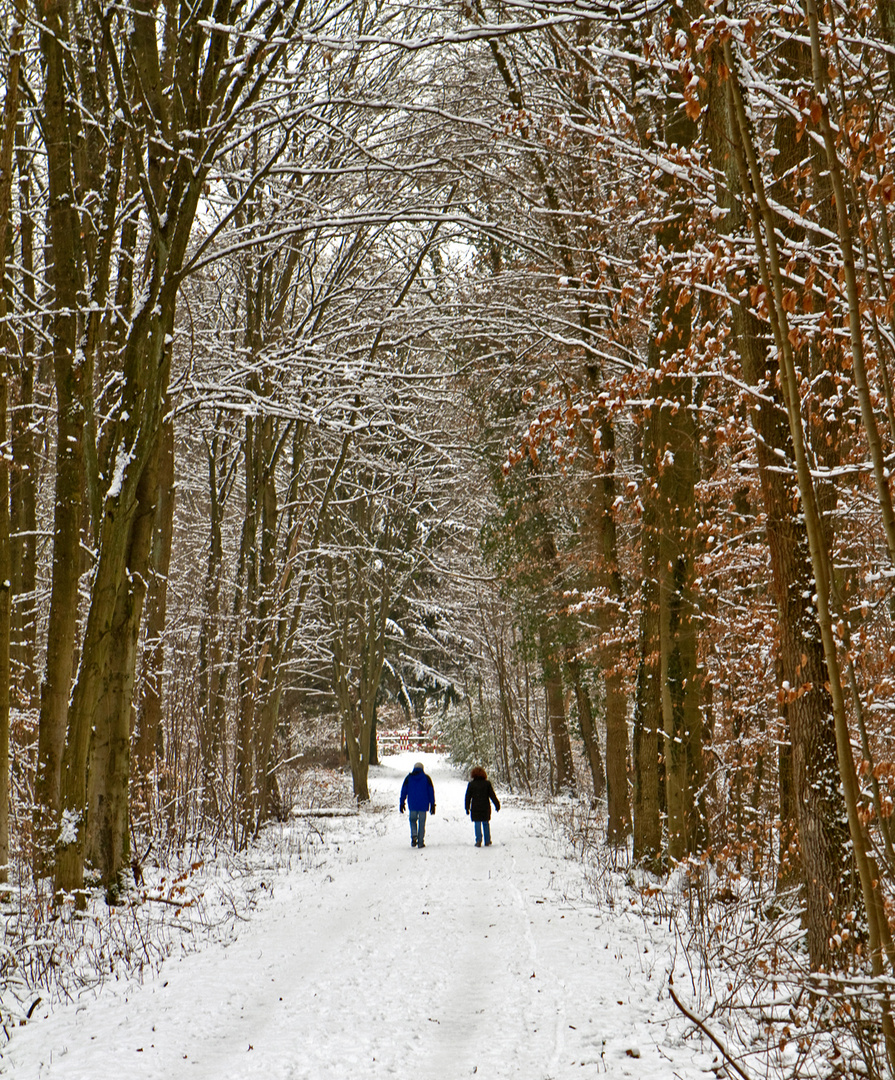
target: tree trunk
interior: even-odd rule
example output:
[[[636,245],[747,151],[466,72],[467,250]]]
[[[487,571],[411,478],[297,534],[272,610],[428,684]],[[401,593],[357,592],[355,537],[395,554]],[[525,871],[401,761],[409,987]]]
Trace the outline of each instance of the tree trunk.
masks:
[[[142,675],[142,699],[139,711],[135,744],[135,772],[143,794],[144,804],[149,807],[152,795],[152,779],[162,747],[162,709],[165,654],[164,634],[166,625],[168,579],[173,535],[175,499],[174,422],[169,418],[162,428],[159,485],[159,501],[151,557],[151,575],[147,601],[148,611],[146,622],[146,651],[143,658]]]
[[[684,535],[691,539],[693,534],[671,526],[661,531],[659,547],[660,678],[662,689],[662,714],[664,736],[668,855],[676,861],[702,849],[706,842],[705,815],[701,805],[702,769],[702,723],[699,692],[700,684],[696,653],[696,605],[691,585],[693,569],[689,551],[681,549],[671,538]]]
[[[676,860],[701,849],[705,842],[705,819],[700,805],[703,771],[701,698],[697,654],[699,615],[694,569],[698,437],[692,376],[687,372],[678,373],[689,361],[693,307],[692,289],[675,277],[676,265],[692,248],[691,221],[695,210],[689,192],[673,177],[664,177],[659,183],[665,197],[662,222],[656,232],[657,245],[668,254],[653,305],[647,365],[656,374],[643,429],[643,504],[654,504],[642,522],[644,551],[652,550],[658,558],[655,566],[644,567],[644,590],[657,580],[659,674],[662,719],[668,854]],[[667,92],[664,108],[665,142],[684,148],[692,145],[698,132],[679,95]],[[681,34],[689,30],[684,8],[670,7],[668,16],[670,28]],[[646,529],[655,526],[658,540],[647,539]]]
[[[37,460],[34,430],[35,336],[31,319],[27,318],[23,325],[19,355],[13,359],[14,371],[10,404],[12,408],[10,437],[14,466],[10,480],[11,528],[13,539],[11,553],[11,579],[13,591],[11,658],[16,700],[27,708],[36,704],[38,698],[36,598],[37,582]],[[31,209],[29,162],[22,162],[20,154],[19,175],[21,288],[27,313],[33,316],[35,305],[33,244],[34,226]]]
[[[373,716],[371,726],[369,752],[369,761],[371,766],[379,766],[380,762],[378,752],[377,725],[377,718],[376,711],[374,706]]]
[[[565,710],[565,701],[561,668],[554,655],[555,648],[542,624],[538,632],[545,691],[547,720],[553,747],[554,774],[552,787],[555,794],[575,793],[576,787],[570,740]]]
[[[797,470],[799,490],[810,551],[816,602],[817,620],[823,644],[827,682],[832,701],[839,777],[846,804],[851,843],[866,911],[872,971],[875,977],[883,973],[887,961],[892,964],[892,940],[880,890],[879,874],[869,854],[869,841],[861,818],[860,793],[851,744],[837,644],[833,628],[833,609],[831,605],[832,568],[807,451],[800,405],[799,378],[792,351],[789,320],[784,302],[784,276],[776,232],[776,217],[767,199],[731,43],[723,42],[725,64],[729,72],[727,91],[740,136],[734,143],[741,182],[745,195],[762,283],[769,299],[769,313],[777,349],[781,376],[780,385],[784,397]],[[883,1014],[889,1064],[895,1060],[895,1036],[887,1010]],[[810,848],[820,837],[811,837],[807,841]],[[828,874],[834,879],[837,868],[829,867]]]
[[[18,189],[19,283],[24,317],[17,350],[12,347],[12,335],[8,329],[7,363],[9,436],[13,465],[10,471],[10,579],[12,591],[10,621],[10,656],[11,702],[29,708],[37,701],[37,666],[36,590],[37,576],[37,509],[35,437],[32,430],[34,389],[35,341],[33,317],[35,313],[35,286],[33,248],[34,226],[31,202],[30,158],[23,147],[26,137],[26,125],[19,120],[16,140],[21,144],[17,156]],[[5,113],[8,119],[18,94],[21,30],[13,30]],[[13,187],[12,158],[6,163],[4,150],[3,183]],[[9,238],[10,221],[1,227],[7,229],[6,238],[0,246],[6,249],[5,263],[16,245]],[[17,4],[19,28],[24,26],[24,2]]]
[[[10,842],[9,827],[9,758],[11,681],[10,658],[12,627],[12,559],[9,458],[7,450],[10,367],[11,335],[7,319],[9,311],[9,224],[14,174],[13,163],[18,114],[19,80],[21,64],[22,34],[26,19],[24,0],[17,0],[8,44],[9,54],[6,89],[0,134],[0,447],[4,448],[0,467],[0,884],[9,881]]]
[[[100,757],[107,752],[126,770],[130,752],[120,750],[121,739],[129,745],[131,726],[131,698],[124,703],[121,696],[132,692],[136,652],[157,501],[159,444],[171,354],[167,342],[173,329],[176,284],[172,279],[162,283],[156,278],[157,292],[147,285],[148,301],[133,324],[124,357],[122,413],[113,474],[114,480],[105,499],[98,554],[78,676],[73,694],[63,768],[63,830],[56,876],[57,891],[82,895],[87,803],[87,766],[92,728],[96,725]],[[113,898],[126,865],[115,865],[107,859],[126,852],[126,812],[118,806],[123,785],[125,807],[128,775],[109,776],[98,767],[91,776],[91,807],[100,807],[100,800],[109,800],[116,805],[103,805],[103,822],[91,831],[90,852],[101,858],[102,881]]]
[[[204,599],[199,635],[197,680],[198,690],[198,727],[203,785],[203,806],[210,817],[218,816],[222,810],[218,788],[224,774],[219,762],[223,716],[226,670],[222,664],[222,629],[220,621],[220,586],[223,557],[222,523],[226,494],[225,472],[220,461],[220,438],[216,433],[208,449],[209,491],[209,550],[203,595]]]
[[[607,839],[611,845],[623,845],[631,831],[631,808],[628,784],[628,704],[618,643],[618,613],[625,600],[619,561],[615,508],[617,492],[616,473],[615,430],[610,416],[603,415],[600,422],[598,455],[594,487],[594,503],[598,551],[597,580],[604,590],[606,598],[599,616],[600,642],[599,652],[604,682],[606,731]]]
[[[622,672],[617,661],[615,665],[605,676],[606,714],[607,807],[607,841],[613,846],[624,846],[632,829],[628,774],[628,736],[627,699]]]
[[[664,790],[664,755],[660,737],[662,722],[658,583],[655,576],[658,553],[658,538],[652,521],[655,511],[651,504],[645,504],[642,528],[642,575],[641,612],[639,632],[639,661],[636,681],[633,742],[634,786],[633,858],[658,871],[662,857],[661,794]]]
[[[133,724],[133,704],[140,625],[150,571],[152,545],[157,513],[160,446],[160,433],[155,450],[142,472],[137,487],[132,521],[127,539],[126,570],[118,588],[109,645],[94,707],[94,722],[88,758],[86,859],[99,870],[109,903],[117,902],[127,883],[125,879],[130,868],[129,817],[130,746]],[[84,664],[89,662],[86,638]]]
[[[575,693],[579,722],[592,777],[594,798],[601,799],[606,789],[606,777],[597,734],[595,728],[590,697],[582,675],[580,660],[573,654],[567,665]]]
[[[734,338],[747,382],[759,389],[764,398],[752,412],[772,580],[778,616],[778,671],[781,724],[792,742],[779,750],[781,830],[781,887],[798,876],[805,885],[807,944],[813,968],[830,968],[830,917],[841,918],[854,901],[849,883],[846,816],[839,783],[833,716],[823,645],[811,599],[815,587],[804,517],[792,511],[798,499],[798,485],[780,465],[794,460],[792,437],[780,388],[779,369],[770,352],[767,327],[740,303],[731,305]],[[727,88],[715,83],[707,115],[709,142],[718,172],[727,177],[728,193],[720,189],[732,231],[745,226],[740,178],[730,154],[735,124],[728,110]],[[779,171],[792,174],[799,153],[794,124],[784,116],[778,123]]]
[[[52,253],[53,318],[52,323],[53,360],[57,406],[53,564],[45,670],[41,693],[34,820],[35,836],[35,874],[40,877],[52,867],[53,834],[61,807],[61,780],[73,671],[78,612],[78,587],[80,567],[83,481],[84,373],[75,360],[78,337],[77,321],[80,229],[72,183],[72,153],[66,109],[65,52],[68,40],[67,7],[65,0],[46,4],[40,41],[45,70],[43,117],[49,188],[49,242]]]

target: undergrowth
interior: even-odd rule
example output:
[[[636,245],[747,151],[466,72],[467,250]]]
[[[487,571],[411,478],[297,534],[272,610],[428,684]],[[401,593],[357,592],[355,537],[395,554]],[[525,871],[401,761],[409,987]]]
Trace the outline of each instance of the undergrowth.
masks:
[[[297,816],[267,824],[247,849],[237,853],[222,842],[220,829],[179,838],[165,833],[161,822],[134,837],[136,873],[122,905],[108,906],[100,888],[90,891],[86,910],[78,912],[70,901],[54,902],[51,879],[34,881],[23,858],[14,867],[13,881],[0,905],[0,1055],[14,1028],[46,1014],[54,1005],[98,993],[113,983],[125,988],[154,976],[167,959],[199,950],[209,943],[233,940],[256,907],[272,896],[282,875],[319,866],[325,838],[316,820]],[[344,779],[336,773],[305,775],[289,792],[295,808],[344,804]]]
[[[587,892],[600,907],[636,913],[647,925],[664,925],[671,933],[675,952],[668,965],[677,982],[664,990],[691,1014],[692,1032],[717,1040],[716,1076],[753,1080],[882,1080],[888,1076],[882,1043],[882,1013],[894,988],[889,980],[873,979],[860,957],[853,957],[850,969],[830,974],[811,972],[805,947],[798,891],[777,892],[774,882],[737,873],[724,863],[707,858],[688,860],[661,877],[633,865],[628,847],[617,851],[606,846],[604,814],[583,801],[559,800],[550,811],[554,827],[581,866]]]

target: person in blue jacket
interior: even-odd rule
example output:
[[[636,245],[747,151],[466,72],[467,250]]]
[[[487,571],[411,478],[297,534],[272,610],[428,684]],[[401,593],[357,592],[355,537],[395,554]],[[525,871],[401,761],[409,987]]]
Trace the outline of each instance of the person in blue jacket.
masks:
[[[423,763],[417,761],[412,771],[405,777],[400,794],[400,813],[404,813],[406,805],[409,809],[409,817],[411,836],[411,846],[421,848],[425,847],[425,829],[427,812],[435,813],[435,801],[434,786],[430,777],[425,773]]]

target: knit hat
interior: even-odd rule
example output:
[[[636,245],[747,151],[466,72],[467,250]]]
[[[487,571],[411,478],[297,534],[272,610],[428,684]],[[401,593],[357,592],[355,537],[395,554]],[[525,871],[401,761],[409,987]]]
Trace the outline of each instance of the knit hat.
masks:
[[[416,762],[414,765],[414,771],[420,770],[420,771],[424,770],[424,764],[421,762]]]

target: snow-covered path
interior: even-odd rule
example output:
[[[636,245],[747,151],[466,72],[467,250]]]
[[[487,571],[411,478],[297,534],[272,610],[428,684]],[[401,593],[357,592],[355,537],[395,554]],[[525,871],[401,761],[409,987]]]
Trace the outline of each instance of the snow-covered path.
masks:
[[[16,1032],[0,1063],[0,1074],[28,1080],[33,1077],[222,1080],[258,1077],[267,1080],[347,1080],[394,1077],[400,1080],[457,1080],[474,1075],[491,1080],[566,1080],[593,1076],[696,1079],[709,1071],[712,1057],[694,1040],[681,1038],[687,1029],[662,989],[669,958],[641,920],[627,913],[610,913],[577,899],[570,888],[578,868],[552,851],[540,811],[507,803],[493,819],[494,846],[475,849],[471,826],[463,810],[464,779],[434,758],[422,754],[436,786],[437,816],[429,819],[424,851],[410,849],[407,819],[394,812],[323,821],[328,855],[318,868],[277,880],[273,897],[244,926],[237,941],[166,963],[158,979],[60,1009]],[[413,757],[390,758],[372,779],[376,804],[397,806],[397,792]]]

